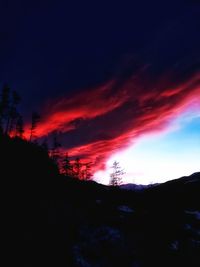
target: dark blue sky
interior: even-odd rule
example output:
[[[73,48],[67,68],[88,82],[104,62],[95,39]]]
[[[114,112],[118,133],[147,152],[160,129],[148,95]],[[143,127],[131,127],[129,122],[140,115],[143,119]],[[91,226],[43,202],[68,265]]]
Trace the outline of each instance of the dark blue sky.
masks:
[[[29,137],[31,112],[37,110],[41,115],[41,120],[37,128],[37,137],[42,139],[48,135],[51,142],[52,133],[56,131],[60,133],[58,138],[62,145],[62,152],[68,152],[72,158],[79,157],[94,164],[93,172],[103,170],[116,154],[130,148],[132,153],[120,156],[119,161],[124,165],[129,161],[131,168],[126,167],[132,179],[134,173],[146,172],[145,177],[150,177],[149,160],[145,156],[149,156],[152,160],[152,170],[156,170],[156,162],[160,162],[159,177],[169,169],[174,169],[174,164],[180,167],[180,174],[176,172],[175,175],[184,175],[197,170],[196,147],[199,147],[199,126],[200,64],[200,2],[196,0],[152,1],[92,1],[36,0],[6,0],[0,2],[0,86],[6,83],[19,92],[22,97],[22,111],[25,121],[25,137]],[[132,144],[138,144],[142,136],[151,137],[152,133],[163,134],[176,119],[184,118],[187,109],[189,117],[181,120],[180,132],[168,138],[155,139],[155,146],[158,150],[156,155],[151,145],[153,141],[149,138],[137,155],[134,145],[131,149]],[[172,153],[169,157],[175,156],[173,148],[179,152],[179,141],[184,134],[181,130],[190,132],[186,139],[192,139],[193,143],[184,140],[185,149],[187,157],[183,158],[175,163],[165,166],[167,153],[162,147],[169,147]],[[194,114],[195,124],[188,124],[188,128],[184,125]],[[142,159],[141,170],[136,170],[133,163],[140,166],[136,159]],[[182,173],[182,164],[187,167]],[[173,177],[168,170],[168,178]],[[195,131],[197,138],[192,138]]]
[[[200,25],[199,21],[200,13],[200,6],[197,1],[135,1],[116,3],[119,1],[91,1],[91,3],[83,1],[67,1],[39,0],[29,1],[21,0],[16,1],[7,0],[0,3],[0,84],[7,83],[22,94],[24,101],[23,105],[25,110],[38,108],[47,99],[62,95],[82,88],[95,86],[120,72],[123,66],[127,66],[127,61],[134,61],[128,68],[134,68],[134,64],[154,64],[155,73],[159,72],[176,64],[181,64],[181,60],[190,62],[192,58],[198,61],[200,42]],[[125,68],[124,72],[129,71]]]

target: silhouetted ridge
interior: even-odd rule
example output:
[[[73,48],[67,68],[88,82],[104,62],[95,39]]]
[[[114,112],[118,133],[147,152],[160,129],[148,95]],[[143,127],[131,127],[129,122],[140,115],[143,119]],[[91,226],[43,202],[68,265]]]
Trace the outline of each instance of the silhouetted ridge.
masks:
[[[6,227],[10,230],[6,232],[6,242],[9,256],[6,260],[8,266],[18,265],[29,267],[35,266],[70,267],[99,267],[122,266],[129,267],[133,266],[146,267],[152,266],[159,267],[179,266],[188,267],[195,267],[200,266],[200,241],[199,237],[200,227],[200,204],[199,200],[200,190],[200,173],[196,173],[190,176],[134,191],[105,186],[89,181],[81,181],[68,176],[60,175],[55,162],[49,158],[47,150],[39,145],[17,138],[10,138],[1,134],[0,138],[1,168],[1,176],[4,200]]]
[[[47,151],[40,146],[36,144],[28,142],[19,138],[9,138],[8,136],[0,137],[1,157],[1,169],[4,179],[9,179],[11,184],[14,183],[24,183],[24,185],[41,188],[49,185],[53,178],[55,183],[56,181],[55,176],[59,175],[58,169],[54,162],[49,158]]]

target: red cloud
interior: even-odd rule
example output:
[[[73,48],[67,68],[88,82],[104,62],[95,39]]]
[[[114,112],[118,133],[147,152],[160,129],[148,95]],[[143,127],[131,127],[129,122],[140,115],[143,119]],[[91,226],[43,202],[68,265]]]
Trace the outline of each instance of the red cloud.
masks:
[[[187,104],[194,100],[199,102],[200,92],[200,74],[198,73],[192,75],[184,81],[174,81],[174,75],[170,74],[164,76],[154,81],[149,81],[146,70],[125,79],[117,79],[109,82],[102,86],[90,90],[84,91],[69,98],[62,98],[47,104],[42,115],[42,120],[38,126],[37,132],[37,136],[41,137],[51,133],[56,130],[61,131],[65,141],[64,148],[73,157],[79,156],[93,162],[95,171],[103,168],[106,160],[114,153],[129,146],[135,139],[144,134],[165,129],[166,125],[185,108]]]
[[[37,136],[40,137],[48,134],[55,130],[62,131],[67,131],[71,130],[75,128],[74,122],[79,119],[91,119],[103,115],[116,108],[122,105],[126,101],[128,100],[128,95],[126,89],[122,90],[119,94],[115,95],[111,95],[111,91],[114,83],[112,81],[105,85],[89,91],[79,93],[79,94],[71,98],[63,98],[56,101],[51,102],[47,104],[43,112],[43,119],[37,130]],[[26,130],[30,129],[30,125],[27,125]]]

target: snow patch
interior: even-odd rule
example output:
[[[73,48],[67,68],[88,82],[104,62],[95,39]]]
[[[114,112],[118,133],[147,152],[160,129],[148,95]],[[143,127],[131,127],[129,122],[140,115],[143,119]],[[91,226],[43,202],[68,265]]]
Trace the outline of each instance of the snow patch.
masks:
[[[129,207],[124,205],[120,205],[119,207],[118,205],[118,210],[122,212],[131,213],[135,212],[134,211],[133,209]]]
[[[176,240],[172,242],[170,246],[171,249],[175,251],[177,251],[179,248],[179,242],[180,241]]]
[[[185,213],[193,216],[195,219],[200,220],[200,211],[191,211],[185,210]]]

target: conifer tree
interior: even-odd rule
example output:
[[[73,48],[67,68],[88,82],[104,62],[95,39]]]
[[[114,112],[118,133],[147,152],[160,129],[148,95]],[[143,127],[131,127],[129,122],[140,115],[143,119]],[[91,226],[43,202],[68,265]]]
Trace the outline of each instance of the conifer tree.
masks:
[[[16,123],[16,136],[21,137],[19,138],[23,138],[24,130],[24,126],[23,119],[21,115],[19,115]]]
[[[125,173],[121,168],[119,165],[119,162],[115,161],[114,162],[112,166],[113,171],[112,172],[110,175],[110,185],[114,186],[118,186],[120,185],[122,181],[122,177]]]
[[[66,153],[63,159],[62,164],[62,170],[64,175],[67,176],[73,176],[73,167],[70,161],[70,159],[68,153]]]
[[[19,114],[18,110],[17,109],[18,104],[19,104],[21,99],[19,95],[16,91],[13,91],[12,94],[11,104],[10,106],[9,117],[7,126],[7,130],[6,131],[8,134],[11,133],[14,127],[14,126],[17,122],[17,121],[19,122],[22,118]]]
[[[36,129],[38,124],[40,120],[40,115],[38,113],[34,112],[32,114],[31,126],[30,133],[30,143],[36,136]]]
[[[74,163],[73,166],[73,173],[75,177],[81,179],[82,177],[82,164],[80,160],[80,158],[76,158]]]
[[[0,131],[5,134],[9,134],[8,135],[13,132],[13,129],[16,129],[17,125],[17,121],[22,119],[17,109],[17,107],[20,102],[20,98],[19,94],[15,91],[10,92],[12,91],[10,89],[7,85],[3,87],[3,88],[0,99]]]
[[[60,155],[60,151],[59,150],[61,146],[61,145],[58,141],[58,134],[56,131],[53,136],[53,144],[51,152],[51,157],[57,165],[58,164],[59,164]]]
[[[48,141],[47,137],[46,136],[41,144],[41,146],[49,155]]]
[[[1,95],[0,102],[0,127],[2,132],[7,133],[7,126],[9,122],[9,118],[10,104],[10,89],[6,84],[3,88]]]
[[[90,180],[92,176],[91,169],[92,162],[89,162],[85,163],[84,178],[86,180]]]

